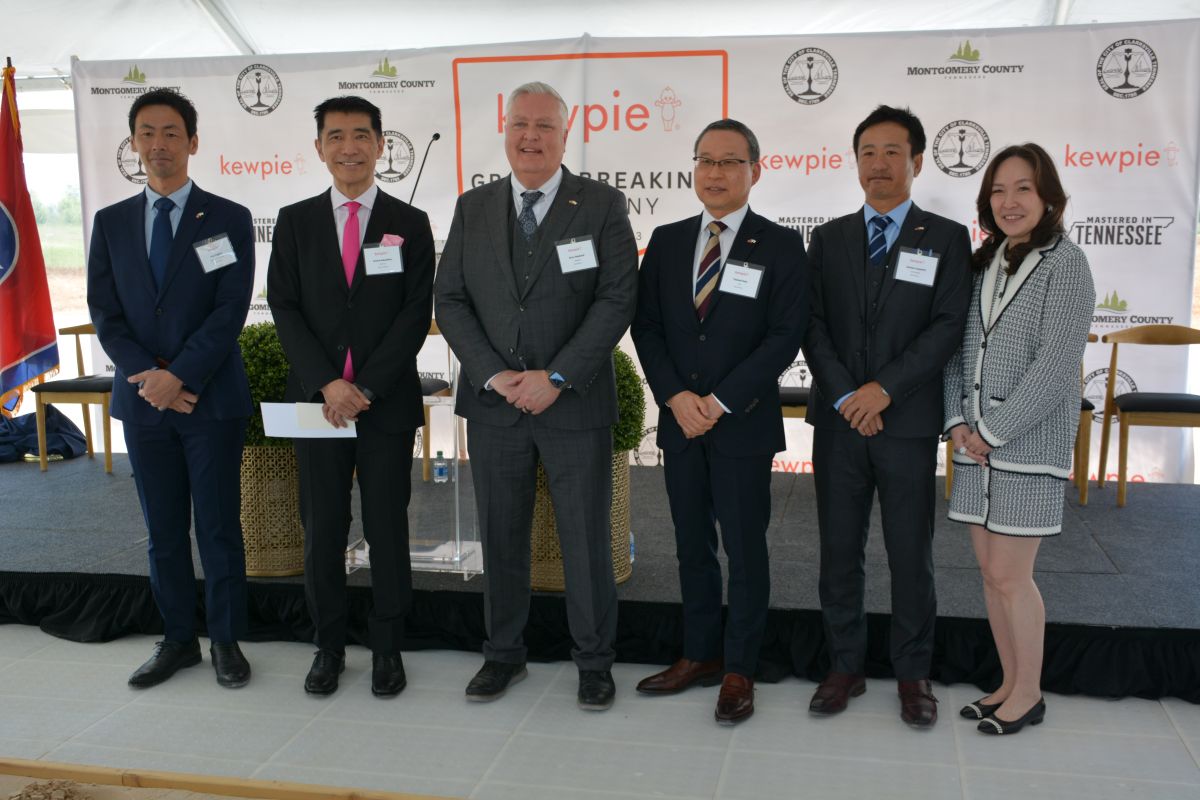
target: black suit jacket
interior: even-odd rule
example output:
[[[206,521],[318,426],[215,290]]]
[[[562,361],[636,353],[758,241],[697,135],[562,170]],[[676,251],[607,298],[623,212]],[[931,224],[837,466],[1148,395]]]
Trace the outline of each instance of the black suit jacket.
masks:
[[[908,438],[939,435],[942,431],[942,369],[962,340],[971,287],[969,238],[965,226],[921,209],[913,203],[889,259],[878,296],[870,290],[871,271],[866,252],[866,228],[862,210],[821,225],[813,231],[808,254],[812,271],[811,317],[804,345],[805,358],[814,378],[806,420],[814,426],[846,429],[850,426],[832,406],[839,398],[872,380],[879,382],[891,397],[891,404],[883,411],[884,435]],[[933,287],[896,279],[896,263],[901,247],[931,250],[940,257]]]
[[[419,428],[424,422],[421,391],[416,359],[430,328],[434,263],[433,238],[427,214],[379,190],[366,227],[363,246],[380,242],[384,233],[402,236],[403,273],[367,276],[361,252],[351,286],[346,284],[329,190],[323,193],[279,210],[267,280],[268,300],[290,367],[286,399],[293,402],[319,402],[321,387],[342,376],[347,346],[351,349],[356,383],[374,394],[371,409],[359,416],[359,429],[375,427],[391,433]]]
[[[742,261],[764,268],[756,299],[718,291],[703,323],[698,320],[693,302],[695,254],[700,231],[700,215],[657,228],[651,236],[640,271],[637,311],[631,329],[638,356],[660,411],[657,445],[669,452],[679,452],[690,444],[665,403],[680,391],[689,390],[701,396],[713,393],[729,410],[705,437],[720,453],[733,456],[772,454],[786,448],[777,379],[798,353],[808,320],[808,269],[802,237],[795,231],[778,225],[749,210],[739,229],[727,260]]]

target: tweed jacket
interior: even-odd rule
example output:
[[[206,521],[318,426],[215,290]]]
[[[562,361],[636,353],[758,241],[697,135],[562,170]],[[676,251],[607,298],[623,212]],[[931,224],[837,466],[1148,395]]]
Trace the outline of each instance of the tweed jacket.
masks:
[[[995,469],[1068,478],[1080,406],[1080,365],[1095,304],[1095,291],[1089,264],[1082,250],[1062,234],[1047,247],[1028,253],[1017,272],[1008,278],[1002,296],[994,303],[998,281],[1005,281],[999,254],[988,268],[975,276],[963,344],[947,363],[944,375],[945,431],[965,422],[993,447],[988,464]],[[955,463],[972,464],[966,456],[955,453]],[[996,253],[1004,253],[1003,243]]]

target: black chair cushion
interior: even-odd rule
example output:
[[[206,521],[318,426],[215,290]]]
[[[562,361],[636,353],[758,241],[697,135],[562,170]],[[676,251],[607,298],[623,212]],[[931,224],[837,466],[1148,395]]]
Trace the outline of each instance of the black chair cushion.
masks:
[[[810,387],[780,387],[781,404],[785,406],[807,406],[809,401]]]
[[[449,389],[450,385],[447,381],[436,379],[430,379],[422,378],[420,382],[423,396],[432,396]]]
[[[1130,412],[1200,413],[1200,396],[1183,393],[1132,392],[1120,395],[1114,398],[1114,403],[1119,410]]]
[[[1090,400],[1085,397],[1081,398],[1081,399],[1081,405],[1080,407],[1081,411],[1095,411],[1095,405]]]
[[[113,385],[113,375],[95,375],[75,378],[50,381],[42,384],[36,384],[30,388],[36,393],[111,393]]]

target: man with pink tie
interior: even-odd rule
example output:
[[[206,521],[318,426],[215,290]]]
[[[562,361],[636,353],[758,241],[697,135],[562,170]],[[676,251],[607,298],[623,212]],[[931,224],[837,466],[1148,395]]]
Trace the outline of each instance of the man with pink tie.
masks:
[[[321,403],[325,419],[337,428],[356,422],[356,439],[296,439],[295,446],[299,464],[301,514],[305,530],[305,578],[307,603],[315,628],[316,655],[305,682],[305,691],[318,696],[334,693],[344,666],[348,615],[344,561],[351,515],[351,483],[356,473],[361,495],[364,534],[370,546],[373,606],[368,618],[368,643],[373,652],[372,691],[378,697],[396,696],[407,684],[400,653],[411,592],[407,513],[415,429],[423,424],[422,394],[415,360],[430,326],[435,249],[427,214],[382,192],[375,184],[375,168],[384,146],[380,109],[362,97],[334,97],[316,106],[316,151],[334,179],[332,189],[279,210],[267,280],[268,300],[290,367],[286,400]]]

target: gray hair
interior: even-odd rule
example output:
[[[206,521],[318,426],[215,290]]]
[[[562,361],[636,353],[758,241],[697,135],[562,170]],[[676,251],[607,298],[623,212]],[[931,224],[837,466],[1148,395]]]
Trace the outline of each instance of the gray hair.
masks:
[[[728,118],[724,118],[710,123],[701,131],[694,144],[693,153],[697,154],[699,144],[706,133],[715,130],[726,130],[735,132],[743,136],[747,143],[751,162],[755,163],[759,161],[761,153],[758,139],[750,128],[740,121]]]
[[[557,102],[562,119],[564,131],[568,125],[568,111],[566,103],[558,92],[553,87],[543,82],[536,81],[523,84],[514,89],[509,96],[505,109],[506,118],[511,115],[512,106],[517,98],[524,95],[547,95],[553,97]]]

